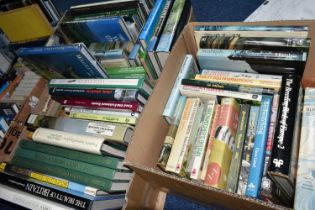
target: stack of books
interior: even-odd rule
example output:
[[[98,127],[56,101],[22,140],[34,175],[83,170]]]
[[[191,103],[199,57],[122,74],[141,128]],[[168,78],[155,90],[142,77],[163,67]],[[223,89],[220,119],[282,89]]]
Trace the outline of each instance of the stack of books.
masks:
[[[307,58],[311,40],[307,38],[308,28],[303,26],[195,26],[194,31],[197,48],[197,58],[195,62],[192,55],[186,55],[183,63],[164,110],[163,115],[170,126],[157,165],[164,171],[234,193],[261,199],[265,201],[292,207],[294,198],[300,128],[301,108],[303,93],[300,82]],[[201,71],[197,68],[196,63],[200,65]]]

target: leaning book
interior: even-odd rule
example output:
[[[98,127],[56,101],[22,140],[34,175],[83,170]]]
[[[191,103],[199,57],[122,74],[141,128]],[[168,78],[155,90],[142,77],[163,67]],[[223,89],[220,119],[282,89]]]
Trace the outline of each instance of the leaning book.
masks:
[[[314,127],[315,125],[315,88],[305,88],[304,102],[302,114],[301,132],[300,139],[300,144],[298,162],[297,177],[295,191],[294,209],[299,210],[309,210],[314,209],[315,189],[315,155],[314,157],[315,149],[314,137],[315,133]]]
[[[47,79],[66,78],[108,78],[106,71],[102,68],[98,62],[89,52],[86,46],[82,43],[76,43],[74,44],[65,45],[42,47],[35,47],[21,48],[16,52],[18,56],[24,59],[26,63],[33,71]]]

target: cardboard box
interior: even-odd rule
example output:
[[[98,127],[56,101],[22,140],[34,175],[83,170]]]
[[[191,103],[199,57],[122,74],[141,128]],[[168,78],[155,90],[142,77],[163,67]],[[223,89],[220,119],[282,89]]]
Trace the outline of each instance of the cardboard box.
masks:
[[[254,209],[258,210],[267,209],[286,209],[278,205],[268,204],[259,200],[231,193],[201,184],[163,172],[156,165],[163,143],[163,141],[168,129],[168,125],[162,116],[163,110],[184,58],[187,53],[196,55],[197,49],[195,42],[193,31],[193,26],[198,25],[293,25],[305,25],[309,26],[309,35],[312,39],[309,54],[302,81],[303,86],[315,86],[315,48],[315,21],[277,21],[273,22],[227,22],[197,23],[189,23],[182,32],[174,46],[164,69],[155,87],[154,91],[145,107],[135,131],[133,139],[128,148],[127,155],[125,159],[125,165],[134,170],[136,174],[157,190],[176,193],[206,204],[213,204],[232,209]],[[132,192],[144,192],[144,188],[145,184],[138,184],[132,183],[128,196],[130,198],[126,207],[131,209],[142,206],[146,208],[155,208],[152,206],[147,206],[145,199],[135,196]],[[153,195],[151,199],[156,199]]]

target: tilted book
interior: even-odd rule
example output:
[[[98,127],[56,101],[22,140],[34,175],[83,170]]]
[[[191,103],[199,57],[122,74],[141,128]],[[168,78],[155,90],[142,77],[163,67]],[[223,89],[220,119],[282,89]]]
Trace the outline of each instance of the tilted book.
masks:
[[[253,150],[251,158],[251,164],[249,172],[247,187],[245,195],[257,198],[259,195],[262,175],[263,173],[264,165],[265,149],[268,137],[268,133],[270,118],[272,102],[272,96],[264,95],[261,104],[260,109],[255,136],[255,141]]]
[[[77,43],[73,44],[65,45],[42,47],[35,47],[21,48],[16,52],[19,57],[21,57],[27,61],[31,69],[40,75],[47,79],[68,78],[108,78],[106,71],[102,68],[98,62],[89,52],[86,46],[82,43]]]
[[[315,169],[315,163],[314,154],[315,150],[314,141],[315,109],[315,89],[310,87],[306,87],[305,90],[303,105],[303,110],[301,126],[301,131],[299,147],[298,163],[295,190],[294,209],[299,210],[310,210],[314,208],[314,194],[315,190],[314,185],[315,181],[315,177],[314,173]]]
[[[162,114],[169,124],[170,123],[171,123],[175,110],[176,104],[180,96],[179,88],[182,79],[187,78],[193,74],[199,72],[198,68],[192,55],[186,55],[183,62],[180,70],[174,84],[164,109],[163,114]]]

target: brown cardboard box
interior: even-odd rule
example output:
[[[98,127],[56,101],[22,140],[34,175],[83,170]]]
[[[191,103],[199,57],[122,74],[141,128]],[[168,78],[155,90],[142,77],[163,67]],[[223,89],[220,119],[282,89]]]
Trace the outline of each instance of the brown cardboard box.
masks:
[[[145,107],[138,124],[132,141],[128,148],[125,164],[134,170],[137,175],[144,181],[141,185],[133,182],[128,193],[128,201],[127,208],[131,209],[140,207],[149,208],[156,208],[143,202],[148,199],[156,199],[156,196],[149,195],[145,200],[142,196],[137,197],[134,192],[145,192],[144,186],[149,186],[157,190],[176,193],[189,197],[203,203],[220,205],[220,206],[232,209],[253,209],[257,210],[266,209],[286,209],[278,205],[268,204],[259,200],[242,196],[217,189],[169,174],[162,171],[155,165],[157,161],[163,144],[163,140],[168,130],[168,125],[162,116],[163,110],[185,55],[189,53],[196,56],[197,49],[193,34],[193,26],[196,25],[293,25],[305,25],[309,26],[309,37],[313,38],[305,70],[302,81],[304,87],[309,86],[315,86],[315,44],[313,40],[315,40],[315,21],[277,21],[273,22],[233,22],[193,23],[189,23],[185,28],[179,37],[172,51],[164,69],[155,87],[154,91]]]

